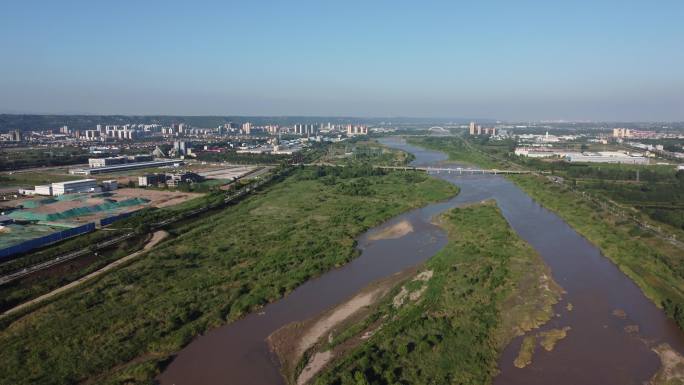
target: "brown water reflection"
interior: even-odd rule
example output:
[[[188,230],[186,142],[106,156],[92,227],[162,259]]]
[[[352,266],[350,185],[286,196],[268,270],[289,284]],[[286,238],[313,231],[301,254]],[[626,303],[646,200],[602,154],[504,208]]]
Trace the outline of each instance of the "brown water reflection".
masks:
[[[442,178],[458,185],[462,193],[449,201],[431,205],[399,216],[359,238],[360,257],[345,266],[304,284],[287,297],[264,308],[262,314],[252,314],[239,321],[212,331],[196,339],[182,351],[158,379],[163,384],[282,384],[276,358],[269,352],[265,338],[282,326],[294,321],[307,319],[351,296],[369,283],[424,261],[443,247],[446,241],[444,233],[429,221],[435,215],[457,205],[494,198],[514,230],[537,250],[551,268],[555,279],[568,292],[555,311],[562,316],[553,319],[542,330],[566,326],[572,327],[566,339],[559,342],[551,353],[537,348],[531,365],[520,370],[512,365],[520,344],[520,338],[513,341],[504,351],[500,360],[501,374],[494,379],[494,384],[525,384],[610,385],[642,384],[658,369],[659,361],[647,344],[666,342],[680,352],[684,352],[684,336],[672,321],[643,295],[636,285],[623,274],[591,244],[575,232],[557,216],[541,207],[512,183],[498,176],[459,176],[441,173]],[[436,164],[445,160],[445,154],[411,146],[396,138],[382,139],[386,144],[415,153],[415,165]],[[401,221],[409,221],[415,230],[401,238],[369,241],[369,235]],[[630,334],[623,330],[626,325],[639,325],[639,334]],[[627,315],[624,320],[612,314],[615,309],[623,309]],[[570,313],[564,308],[568,300],[575,307]]]

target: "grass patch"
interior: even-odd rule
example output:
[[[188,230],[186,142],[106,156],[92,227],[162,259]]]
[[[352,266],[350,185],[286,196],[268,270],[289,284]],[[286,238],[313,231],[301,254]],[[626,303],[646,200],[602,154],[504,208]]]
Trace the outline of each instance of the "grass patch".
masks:
[[[354,237],[364,230],[406,210],[454,195],[457,189],[446,182],[413,172],[384,174],[346,168],[342,171],[301,169],[282,182],[250,196],[237,205],[226,208],[176,230],[177,237],[165,243],[145,256],[92,282],[11,324],[6,321],[0,339],[0,383],[22,384],[73,383],[96,378],[98,383],[149,383],[172,354],[184,346],[200,333],[231,321],[281,297],[312,277],[347,262],[356,255]]]
[[[514,366],[518,368],[523,368],[532,363],[532,359],[536,346],[536,335],[524,336],[518,355],[514,361]]]
[[[560,289],[555,285],[544,285],[548,277],[548,272],[541,259],[531,247],[518,238],[492,203],[451,210],[441,217],[441,223],[449,234],[449,244],[427,262],[423,273],[390,294],[371,319],[387,319],[373,336],[331,365],[315,380],[315,384],[448,384],[488,384],[497,370],[497,360],[501,351],[514,336],[519,335],[529,326],[529,319],[537,319],[536,327],[552,316],[552,306],[560,297]],[[401,301],[395,300],[398,296],[403,296]]]
[[[634,226],[629,222],[624,221],[608,212],[602,210],[592,201],[583,199],[565,186],[550,182],[545,178],[534,176],[514,176],[510,178],[530,196],[542,205],[555,212],[576,230],[594,244],[628,276],[638,284],[647,297],[660,306],[682,327],[684,326],[684,262],[681,251],[673,245],[655,237],[645,237],[634,232]],[[601,215],[595,214],[601,211]]]

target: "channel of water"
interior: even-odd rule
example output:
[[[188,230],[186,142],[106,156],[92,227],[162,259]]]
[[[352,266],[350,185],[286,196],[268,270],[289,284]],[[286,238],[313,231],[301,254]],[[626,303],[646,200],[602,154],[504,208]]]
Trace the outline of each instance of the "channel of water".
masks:
[[[561,316],[554,318],[539,330],[568,326],[572,327],[567,336],[550,352],[539,349],[535,352],[532,364],[522,369],[512,366],[523,337],[515,338],[504,350],[499,362],[500,373],[494,380],[495,385],[539,384],[576,385],[640,385],[649,379],[659,367],[660,361],[651,347],[665,341],[680,353],[684,352],[684,335],[673,321],[644,296],[640,289],[597,249],[556,215],[542,207],[506,178],[490,175],[461,176],[454,174],[442,173],[437,176],[459,186],[461,193],[452,199],[407,212],[358,237],[360,256],[346,265],[307,282],[285,297],[242,319],[211,331],[197,338],[179,353],[157,380],[163,385],[283,384],[277,357],[269,350],[266,338],[279,328],[292,322],[306,320],[349,298],[370,283],[425,261],[441,249],[447,242],[445,233],[430,221],[435,215],[457,206],[494,198],[506,219],[518,235],[534,247],[551,269],[554,278],[567,292],[554,310]],[[445,164],[446,154],[409,145],[399,138],[383,138],[382,143],[415,154],[415,166]],[[370,241],[369,236],[402,221],[409,221],[415,230],[401,238]],[[628,325],[638,325],[639,333],[627,333],[624,328]],[[618,309],[625,311],[626,317],[617,317],[612,313]],[[564,310],[568,302],[573,304],[573,311]]]

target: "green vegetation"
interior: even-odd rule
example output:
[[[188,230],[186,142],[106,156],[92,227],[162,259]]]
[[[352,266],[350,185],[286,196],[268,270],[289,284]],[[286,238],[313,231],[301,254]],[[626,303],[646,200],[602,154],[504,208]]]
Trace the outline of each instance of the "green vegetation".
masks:
[[[514,365],[518,368],[522,368],[532,363],[534,353],[537,347],[537,342],[547,351],[552,351],[557,343],[566,337],[570,327],[562,327],[564,328],[552,329],[525,336],[522,341],[518,355],[514,361]]]
[[[129,239],[118,245],[90,253],[84,257],[77,258],[69,262],[65,262],[55,267],[29,277],[11,282],[0,287],[0,312],[2,312],[61,287],[105,266],[110,263],[143,247],[147,236],[141,235]],[[88,247],[88,240],[93,238],[87,235],[72,239]],[[105,235],[102,231],[92,234]]]
[[[594,244],[627,275],[638,284],[647,297],[660,306],[684,329],[684,260],[681,246],[661,236],[655,236],[632,218],[632,213],[619,210],[605,202],[603,194],[620,202],[629,203],[638,207],[638,202],[646,208],[645,202],[659,202],[653,207],[648,207],[644,210],[667,210],[670,215],[676,215],[677,211],[672,211],[673,205],[678,211],[682,197],[682,172],[675,173],[671,167],[638,167],[640,184],[626,183],[625,179],[636,179],[637,166],[596,164],[588,165],[576,165],[563,162],[548,162],[537,160],[526,160],[523,164],[528,167],[540,168],[563,176],[569,180],[552,181],[548,178],[530,175],[509,177],[525,192],[542,205],[558,214],[576,230]],[[422,139],[415,143],[434,149],[445,150],[453,160],[463,159],[481,160],[487,165],[486,155],[462,138],[453,138],[458,145]],[[676,225],[676,220],[662,219]],[[511,160],[522,161],[513,156]],[[655,211],[652,217],[659,218]],[[498,158],[502,162],[512,162]]]
[[[82,163],[87,163],[89,156],[85,150],[77,147],[65,147],[61,148],[11,148],[0,150],[0,170],[16,170],[24,168],[60,166]]]
[[[83,177],[73,175],[44,172],[35,172],[30,172],[6,173],[0,174],[0,186],[16,186],[28,188],[32,188],[36,185],[49,184],[49,183],[83,179]]]
[[[330,145],[326,154],[322,161],[340,164],[361,164],[370,162],[375,165],[390,166],[405,166],[414,159],[414,155],[400,150],[389,148],[380,144],[376,141],[362,140],[357,138],[343,142]]]
[[[92,251],[87,255],[63,264],[57,270],[58,274],[39,274],[39,279],[28,278],[0,286],[0,311],[6,310],[21,303],[41,295],[75,280],[107,264],[140,248],[144,242],[151,225],[205,206],[218,204],[226,195],[222,193],[213,193],[190,200],[174,206],[162,208],[146,208],[129,217],[116,222],[104,230],[98,230],[94,232],[69,239],[37,250],[0,264],[0,274],[7,274],[57,257],[71,252],[86,249]],[[121,244],[96,251],[94,246],[99,243],[122,235],[133,230],[139,235]],[[187,226],[190,219],[177,224],[165,227],[172,234],[177,234],[178,228],[183,225]]]
[[[495,206],[490,203],[452,210],[442,215],[441,222],[448,232],[449,242],[446,247],[428,261],[423,272],[394,292],[365,322],[351,326],[352,333],[341,332],[340,336],[348,339],[370,328],[375,334],[332,364],[315,380],[317,384],[488,384],[497,370],[497,360],[502,349],[513,337],[546,322],[552,315],[552,306],[559,298],[560,288],[551,283],[546,267],[532,248],[517,237]],[[333,342],[333,346],[341,344],[341,338]]]
[[[538,335],[541,339],[540,343],[543,348],[548,351],[552,351],[558,342],[566,337],[568,332],[572,328],[568,327],[563,327],[565,328],[552,329],[538,333]]]
[[[576,189],[589,193],[596,197],[606,197],[624,206],[633,207],[647,215],[652,219],[671,226],[679,230],[684,230],[684,171],[678,171],[670,165],[639,166],[635,165],[603,164],[582,164],[563,162],[550,162],[537,159],[518,158],[517,162],[531,169],[548,171],[565,179],[565,183]]]
[[[455,186],[414,172],[382,174],[368,168],[336,170],[323,169],[300,169],[284,181],[248,197],[242,202],[176,228],[176,237],[129,264],[56,299],[52,303],[13,322],[16,318],[3,320],[5,328],[0,334],[0,383],[22,384],[75,383],[90,379],[97,383],[150,383],[167,359],[200,333],[233,320],[284,295],[313,276],[345,263],[355,256],[355,236],[364,230],[410,208],[446,198],[455,193]],[[152,211],[145,214],[153,219],[156,213]]]
[[[582,195],[574,192],[567,186],[549,181],[546,177],[530,176],[511,177],[521,189],[542,205],[557,213],[576,230],[594,244],[627,275],[638,284],[647,296],[658,304],[684,328],[684,261],[681,250],[669,242],[653,236],[648,232],[642,230],[632,222],[615,215],[604,206],[593,200],[584,199]]]
[[[532,359],[536,348],[536,335],[528,335],[523,338],[519,352],[514,362],[514,366],[518,368],[523,368],[532,363]]]

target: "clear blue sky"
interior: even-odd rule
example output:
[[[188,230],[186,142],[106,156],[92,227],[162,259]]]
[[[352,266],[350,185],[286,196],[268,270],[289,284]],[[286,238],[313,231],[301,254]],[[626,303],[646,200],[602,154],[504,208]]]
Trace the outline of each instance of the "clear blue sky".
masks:
[[[22,1],[5,1],[0,18],[0,112],[163,114],[318,115],[481,117],[504,119],[645,120],[684,120],[684,0],[463,1],[218,1],[214,2],[136,1]]]

